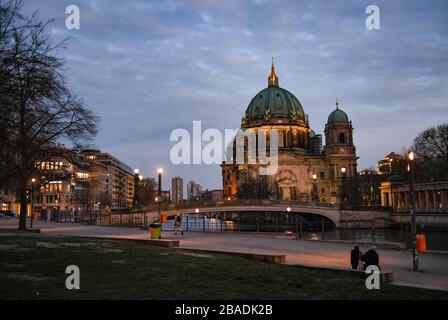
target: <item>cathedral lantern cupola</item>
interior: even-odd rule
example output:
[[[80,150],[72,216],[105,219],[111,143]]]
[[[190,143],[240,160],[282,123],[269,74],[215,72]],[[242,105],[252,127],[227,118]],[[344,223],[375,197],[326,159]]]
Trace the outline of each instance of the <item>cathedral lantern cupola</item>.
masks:
[[[279,85],[278,77],[275,71],[274,60],[273,56],[272,59],[271,72],[268,78],[268,85],[269,87],[273,86],[278,87]]]

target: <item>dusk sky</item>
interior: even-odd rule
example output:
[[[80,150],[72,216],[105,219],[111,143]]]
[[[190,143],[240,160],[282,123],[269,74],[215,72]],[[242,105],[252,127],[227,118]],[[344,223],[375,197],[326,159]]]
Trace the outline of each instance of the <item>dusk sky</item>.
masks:
[[[55,40],[71,37],[66,49],[59,52],[66,60],[66,74],[69,85],[101,119],[95,147],[113,154],[133,168],[139,168],[144,176],[155,176],[157,167],[165,168],[164,188],[168,190],[172,176],[184,177],[184,186],[191,179],[210,189],[222,188],[221,171],[219,165],[171,165],[168,153],[174,144],[169,141],[170,132],[178,127],[192,131],[192,121],[201,120],[203,128],[237,129],[246,108],[254,95],[266,87],[272,56],[274,56],[280,86],[296,95],[310,119],[310,125],[318,133],[323,133],[325,123],[337,99],[352,121],[359,169],[375,166],[378,159],[392,151],[400,152],[425,128],[448,122],[448,1],[272,1],[264,0],[242,1],[132,1],[99,0],[95,1],[25,0],[25,12],[38,10],[40,19],[54,18],[51,28]],[[81,30],[66,30],[65,25],[65,7],[72,4],[80,6]],[[380,30],[366,30],[366,6],[376,4],[381,10]]]

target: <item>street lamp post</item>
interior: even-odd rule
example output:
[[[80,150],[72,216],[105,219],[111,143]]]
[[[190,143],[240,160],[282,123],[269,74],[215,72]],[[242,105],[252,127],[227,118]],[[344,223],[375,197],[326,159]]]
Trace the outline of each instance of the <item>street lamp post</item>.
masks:
[[[342,182],[341,189],[341,200],[342,204],[341,205],[345,206],[346,199],[345,188],[346,170],[348,170],[344,167],[343,167],[339,170],[341,170],[341,178]]]
[[[413,258],[413,271],[417,272],[419,271],[418,260],[418,256],[416,242],[416,236],[417,232],[416,227],[415,204],[414,189],[414,161],[415,155],[412,151],[408,154],[409,162],[408,168],[410,175],[410,181],[409,186],[411,205],[410,211],[411,225],[412,246]]]
[[[138,195],[139,189],[139,169],[135,168],[137,169],[134,169],[134,193],[133,202],[135,208],[139,203],[139,193]]]
[[[161,192],[162,176],[163,170],[164,169],[160,168],[158,170],[158,221],[161,221],[161,203],[162,201]]]
[[[30,224],[30,228],[33,228],[34,210],[34,188],[36,180],[35,178],[32,178],[31,183],[32,181],[31,192],[30,198],[31,202],[31,215]]]
[[[312,175],[313,183],[313,194],[312,192],[313,197],[312,198],[313,202],[318,202],[319,200],[317,184],[317,175],[315,174]]]

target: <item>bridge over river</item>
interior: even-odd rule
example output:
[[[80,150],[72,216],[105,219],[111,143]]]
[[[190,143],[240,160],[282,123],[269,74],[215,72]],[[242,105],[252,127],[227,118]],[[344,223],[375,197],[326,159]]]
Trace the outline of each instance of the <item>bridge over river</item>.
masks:
[[[271,213],[278,216],[303,216],[319,218],[331,223],[335,228],[346,227],[371,227],[373,221],[375,221],[376,227],[387,227],[391,220],[391,213],[388,208],[378,207],[362,207],[342,208],[336,205],[313,203],[306,203],[279,201],[259,200],[241,200],[239,201],[222,201],[206,203],[192,203],[174,206],[164,206],[161,211],[169,216],[168,217],[180,214],[188,215],[191,214],[207,214],[208,216],[227,217],[235,217],[239,215],[244,215],[251,214],[253,215]],[[148,214],[149,217],[157,217],[158,213],[158,209],[153,207]]]

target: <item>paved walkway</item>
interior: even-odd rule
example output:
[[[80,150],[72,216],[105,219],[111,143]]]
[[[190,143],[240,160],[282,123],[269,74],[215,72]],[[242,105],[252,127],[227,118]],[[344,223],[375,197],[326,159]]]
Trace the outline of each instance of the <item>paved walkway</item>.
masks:
[[[293,240],[289,237],[280,235],[253,234],[243,233],[219,233],[185,232],[183,236],[179,235],[175,236],[172,232],[162,232],[163,239],[180,239],[180,247],[187,248],[254,253],[277,254],[286,254],[286,263],[303,265],[342,268],[350,267],[349,253],[353,245],[345,243],[337,243],[314,241],[301,241]],[[435,288],[448,291],[448,255],[427,253],[419,256],[421,272],[417,273],[412,272],[412,256],[410,252],[385,249],[378,249],[382,271],[394,271],[394,279],[397,284]],[[42,234],[125,239],[150,239],[149,232],[139,229],[118,227],[93,226],[74,223],[60,223],[54,222],[48,223],[39,221],[34,227],[41,228]],[[18,219],[0,219],[0,228],[17,228]],[[369,246],[361,246],[361,251],[366,251]]]

